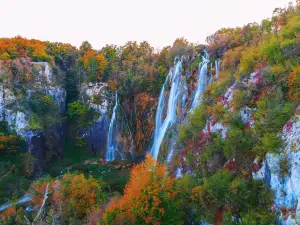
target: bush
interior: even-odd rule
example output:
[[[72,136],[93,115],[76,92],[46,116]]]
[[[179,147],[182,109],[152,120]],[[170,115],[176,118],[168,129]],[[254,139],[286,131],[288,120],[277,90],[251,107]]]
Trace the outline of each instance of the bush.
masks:
[[[220,208],[225,205],[228,201],[230,190],[230,184],[233,180],[233,176],[228,172],[217,172],[212,176],[208,179],[204,181],[204,188],[207,193],[207,197],[216,207]]]
[[[257,104],[258,108],[257,110],[254,114],[254,118],[256,119],[255,128],[256,133],[260,136],[267,132],[268,133],[277,133],[288,121],[292,115],[292,107],[291,103],[287,102],[282,102],[282,100],[277,100],[273,97],[266,98],[266,97],[260,100]]]
[[[76,102],[69,103],[68,106],[68,110],[67,115],[72,119],[73,119],[87,115],[87,114],[89,110],[89,108],[79,101],[74,101]]]
[[[213,106],[213,108],[212,106],[210,110],[212,115],[212,119],[216,121],[220,121],[222,120],[224,116],[226,111],[224,105],[222,104],[217,104]]]
[[[274,133],[266,133],[257,145],[255,146],[254,151],[257,155],[263,157],[268,153],[278,153],[278,151],[280,147],[282,141],[281,138]]]
[[[190,114],[188,119],[189,123],[190,124],[186,125],[179,126],[179,133],[178,138],[181,143],[184,143],[193,136],[193,135],[198,133],[205,127],[208,116],[208,114],[206,110],[206,106],[203,104],[196,108],[192,114]]]
[[[236,128],[232,129],[228,132],[228,134],[226,141],[225,139],[224,149],[224,153],[227,158],[230,158],[240,156],[239,158],[241,161],[239,162],[243,162],[245,163],[246,158],[243,158],[247,155],[249,155],[249,153],[253,146],[253,139],[251,135],[250,131],[245,131]]]
[[[242,54],[241,61],[239,67],[241,78],[246,77],[244,76],[248,75],[254,71],[257,65],[261,62],[259,54],[258,49],[254,47],[249,47],[251,48],[247,48]]]
[[[234,94],[233,95],[233,106],[236,111],[240,110],[242,108],[248,104],[247,99],[248,101],[247,95],[247,91],[239,90],[235,90]]]

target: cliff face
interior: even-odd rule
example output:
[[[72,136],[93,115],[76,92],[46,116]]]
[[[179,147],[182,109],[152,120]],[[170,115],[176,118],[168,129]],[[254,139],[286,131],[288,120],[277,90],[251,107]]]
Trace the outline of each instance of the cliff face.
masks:
[[[113,109],[116,104],[116,99],[112,91],[108,87],[107,83],[90,83],[82,86],[81,89],[79,99],[87,106],[91,109],[98,113],[98,118],[92,124],[87,127],[83,127],[78,130],[78,135],[82,137],[86,140],[87,144],[87,149],[95,154],[105,157],[107,150],[108,133],[112,119]],[[128,106],[123,101],[119,99],[117,100],[116,113],[115,128],[112,136],[113,140],[116,144],[115,148],[119,154],[117,154],[116,159],[132,159],[132,154],[135,153],[132,133],[132,129],[128,116],[125,111],[123,105]]]
[[[268,154],[265,159],[260,170],[256,173],[253,174],[254,178],[259,179],[263,179],[271,188],[274,192],[274,208],[280,212],[280,220],[281,224],[295,224],[299,223],[300,215],[300,163],[300,116],[296,115],[285,125],[280,136],[284,141],[284,147],[280,151],[280,155]]]
[[[148,93],[144,92],[145,93],[141,93],[134,97],[134,107],[129,111],[133,112],[136,132],[135,133],[134,140],[135,152],[137,155],[141,155],[145,154],[145,149],[147,149],[154,130],[154,123],[155,111],[157,104],[157,99],[149,95]]]
[[[92,125],[92,126],[86,129],[82,129],[78,132],[87,140],[88,149],[103,156],[105,155],[106,149],[107,132],[108,132],[110,118],[108,113],[110,109],[111,104],[108,98],[107,83],[90,83],[81,87],[80,98],[84,103],[86,105],[92,109],[99,113],[99,117]]]
[[[46,62],[33,62],[28,58],[21,58],[7,62],[0,62],[0,78],[2,82],[0,84],[0,120],[8,122],[10,130],[15,132],[24,139],[28,146],[28,150],[38,159],[40,169],[42,169],[47,160],[50,160],[53,155],[60,155],[63,150],[64,129],[63,120],[63,116],[65,113],[65,105],[66,93],[60,78],[62,73],[56,66]]]

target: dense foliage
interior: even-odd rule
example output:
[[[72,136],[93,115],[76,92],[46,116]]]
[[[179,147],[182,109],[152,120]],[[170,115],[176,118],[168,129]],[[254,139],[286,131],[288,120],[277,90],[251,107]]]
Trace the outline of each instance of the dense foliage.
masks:
[[[180,198],[180,190],[176,188],[175,179],[170,177],[167,173],[167,167],[164,165],[157,162],[147,154],[145,161],[134,167],[131,172],[130,179],[126,186],[123,197],[120,199],[113,200],[110,204],[103,217],[103,223],[106,224],[183,224],[182,217],[183,213],[181,209],[182,205],[182,202]]]
[[[270,225],[276,223],[277,213],[274,209],[272,200],[273,194],[262,181],[253,179],[253,174],[268,154],[277,154],[284,143],[279,134],[284,126],[295,112],[299,104],[300,82],[300,7],[290,5],[285,9],[277,8],[271,19],[237,28],[223,28],[207,38],[208,46],[196,46],[181,38],[158,52],[153,49],[148,42],[129,42],[122,46],[108,45],[97,51],[86,40],[78,49],[68,44],[44,42],[20,37],[0,39],[0,64],[9,69],[0,75],[1,81],[5,87],[13,86],[16,96],[22,100],[20,106],[30,108],[28,115],[30,119],[29,128],[35,131],[48,131],[50,136],[52,127],[65,121],[68,125],[68,137],[61,166],[49,170],[56,178],[46,177],[37,179],[30,187],[29,183],[34,179],[37,163],[31,152],[23,152],[24,142],[15,133],[8,129],[7,123],[0,122],[0,202],[5,203],[8,197],[11,203],[10,207],[1,213],[0,224],[87,224],[91,225],[102,224],[112,225],[125,224],[197,224],[202,223],[232,225]],[[221,58],[221,71],[218,78],[209,85],[204,92],[201,105],[191,113],[180,127],[174,157],[169,167],[147,155],[144,161],[133,167],[127,183],[130,166],[117,162],[109,164],[99,159],[92,161],[84,150],[87,144],[80,131],[90,127],[99,117],[98,113],[87,106],[79,97],[80,88],[90,82],[107,82],[111,92],[118,90],[123,112],[130,119],[126,127],[131,126],[138,150],[145,150],[145,145],[149,142],[151,134],[146,128],[153,129],[155,101],[168,71],[173,64],[175,58],[184,54],[183,71],[187,76],[188,81],[192,81],[201,60],[200,56],[203,48],[208,48],[212,60]],[[25,88],[33,88],[37,73],[31,68],[32,62],[49,62],[56,78],[55,82],[61,82],[65,88],[67,96],[65,112],[59,113],[58,106],[50,95],[36,91],[28,96]],[[25,194],[27,189],[32,196],[33,211],[27,212],[15,202]],[[283,176],[289,174],[289,163],[285,158],[280,161],[280,169]],[[213,132],[211,126],[223,127],[223,132]],[[100,96],[94,95],[91,103],[101,102]],[[183,176],[174,177],[178,168],[182,170]],[[52,153],[46,152],[49,156],[48,163],[52,160]],[[217,68],[210,68],[208,73],[212,74]],[[41,64],[34,64],[36,70]],[[250,115],[245,119],[245,113]],[[229,94],[230,87],[234,87]]]

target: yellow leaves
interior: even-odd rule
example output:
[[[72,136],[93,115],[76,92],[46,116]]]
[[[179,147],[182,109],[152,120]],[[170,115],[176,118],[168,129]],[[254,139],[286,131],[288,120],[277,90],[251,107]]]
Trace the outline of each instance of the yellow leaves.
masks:
[[[103,73],[108,63],[107,62],[105,58],[102,54],[99,54],[95,56],[95,59],[98,71],[100,74]]]
[[[10,58],[9,54],[6,52],[2,52],[4,53],[0,54],[0,60],[9,60]]]

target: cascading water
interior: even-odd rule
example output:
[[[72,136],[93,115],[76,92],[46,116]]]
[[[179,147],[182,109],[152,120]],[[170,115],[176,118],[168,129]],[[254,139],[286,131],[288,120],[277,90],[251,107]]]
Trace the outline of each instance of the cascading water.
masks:
[[[176,112],[178,98],[180,91],[180,84],[181,86],[180,77],[182,69],[182,63],[180,59],[176,64],[175,68],[170,71],[162,88],[159,98],[157,110],[156,114],[155,127],[154,138],[154,142],[152,147],[151,152],[152,157],[157,158],[159,153],[160,147],[164,137],[169,127],[175,122],[177,117]],[[163,122],[162,119],[165,104],[164,95],[165,89],[169,79],[172,79],[171,84],[171,88],[169,94],[167,113],[166,117]]]
[[[213,80],[212,69],[212,63],[210,63],[210,75],[208,76],[210,76],[208,84],[212,84]]]
[[[207,66],[209,62],[209,56],[207,52],[205,52],[205,56],[202,56],[202,61],[203,62],[199,63],[198,70],[198,75],[197,86],[196,90],[192,104],[190,111],[191,112],[193,112],[195,108],[196,107],[200,105],[201,101],[201,97],[206,87],[207,83]]]
[[[134,159],[134,151],[133,153],[134,147],[134,143],[133,136],[131,130],[129,126],[129,123],[125,112],[124,111],[124,110],[121,105],[122,112],[123,112],[126,123],[126,127],[129,133],[130,139],[131,145],[130,143],[130,148],[129,152],[132,158],[133,161]]]
[[[113,110],[112,116],[109,127],[108,137],[107,142],[106,161],[111,161],[115,160],[116,154],[116,152],[120,154],[120,155],[123,160],[123,156],[118,150],[118,143],[117,139],[118,133],[118,128],[116,119],[117,115],[118,105],[119,105],[118,100],[118,94],[116,91],[115,96],[115,104]]]
[[[216,71],[215,75],[216,79],[218,78],[220,70],[220,61],[221,63],[220,59],[216,59],[218,60],[215,60],[215,67]]]
[[[14,204],[19,205],[20,205],[30,201],[33,199],[30,195],[26,195],[20,199]],[[0,212],[4,211],[5,210],[11,206],[11,203],[8,202],[0,206]]]

